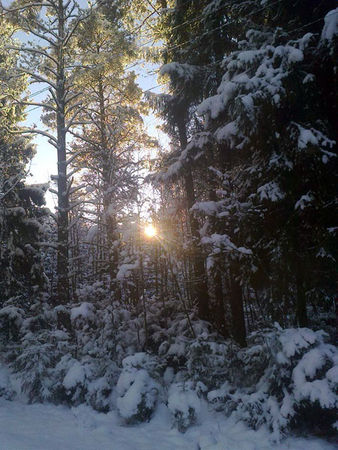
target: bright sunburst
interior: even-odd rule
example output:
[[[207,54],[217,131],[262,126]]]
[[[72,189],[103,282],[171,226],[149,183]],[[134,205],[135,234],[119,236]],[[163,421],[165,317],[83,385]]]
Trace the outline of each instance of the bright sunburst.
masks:
[[[157,235],[157,231],[155,227],[151,224],[147,224],[144,229],[144,231],[145,235],[149,238],[155,237]]]

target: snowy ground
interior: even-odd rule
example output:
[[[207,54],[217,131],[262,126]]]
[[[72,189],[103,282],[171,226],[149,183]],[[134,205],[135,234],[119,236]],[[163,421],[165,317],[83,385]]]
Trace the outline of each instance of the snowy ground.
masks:
[[[27,405],[16,401],[10,402],[0,398],[0,450],[152,450],[200,449],[205,450],[280,450],[284,449],[301,450],[335,450],[335,446],[319,439],[290,438],[278,445],[269,442],[269,434],[262,430],[257,432],[247,429],[244,425],[225,418],[220,414],[215,415],[205,411],[201,419],[201,424],[190,428],[184,435],[168,427],[169,420],[168,412],[165,406],[159,408],[157,413],[150,423],[131,427],[121,426],[120,422],[115,413],[100,414],[85,406],[70,409],[61,406],[45,405]]]

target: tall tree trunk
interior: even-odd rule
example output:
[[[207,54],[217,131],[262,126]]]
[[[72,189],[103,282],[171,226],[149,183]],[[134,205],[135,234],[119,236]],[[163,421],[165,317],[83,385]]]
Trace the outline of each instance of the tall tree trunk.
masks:
[[[58,282],[57,287],[59,303],[66,303],[69,299],[69,278],[68,273],[69,269],[68,248],[68,224],[69,196],[67,186],[66,138],[65,115],[65,81],[64,58],[64,51],[65,23],[63,1],[59,0],[58,7],[58,36],[59,40],[57,60],[58,61],[57,74],[57,87],[56,91],[57,103],[57,148],[58,170],[58,177],[57,181],[58,189],[58,242],[57,265]]]
[[[215,322],[218,329],[221,334],[225,337],[229,337],[229,330],[228,325],[226,322],[224,300],[222,280],[222,268],[221,266],[222,258],[218,257],[214,257],[214,264],[212,270],[213,285],[216,304],[215,318]],[[216,193],[217,186],[214,180],[213,176],[209,181],[211,188],[209,192],[209,199],[214,202],[218,201]],[[210,217],[210,222],[213,229],[217,233],[217,219],[214,217]]]
[[[308,321],[306,305],[306,298],[304,286],[304,278],[302,270],[303,270],[301,259],[297,255],[295,259],[296,263],[295,271],[296,275],[296,318],[298,326],[303,327],[308,327]]]
[[[244,347],[247,345],[246,340],[246,329],[245,325],[244,312],[243,297],[242,288],[238,280],[239,270],[237,263],[238,262],[234,262],[230,271],[230,303],[232,319],[232,334],[237,343],[242,347]]]
[[[239,262],[235,260],[230,260],[230,268],[229,275],[230,279],[229,286],[230,290],[229,295],[229,300],[232,319],[231,328],[232,335],[239,345],[243,347],[246,346],[246,332],[244,312],[244,308],[242,288],[238,280],[240,271],[239,270]],[[225,146],[219,146],[218,153],[219,164],[223,171],[226,171],[234,166],[235,153],[231,151]],[[232,241],[234,239],[234,234],[233,230],[235,226],[234,224],[229,226],[228,233]]]
[[[120,286],[116,279],[118,268],[118,255],[119,257],[118,245],[119,237],[117,229],[117,222],[116,215],[111,210],[112,195],[110,191],[111,187],[111,174],[113,161],[109,156],[110,151],[109,146],[107,128],[107,116],[104,93],[104,86],[101,76],[98,80],[98,89],[100,112],[100,119],[101,147],[100,151],[103,151],[106,158],[105,165],[103,169],[103,182],[104,186],[103,203],[107,241],[107,245],[109,249],[109,272],[111,287],[114,291],[117,300],[121,298]],[[98,53],[101,51],[98,47]]]
[[[225,313],[224,300],[222,284],[222,276],[221,271],[219,265],[219,261],[216,261],[217,265],[214,269],[214,274],[213,278],[215,298],[216,304],[216,313],[215,320],[217,328],[221,334],[225,337],[229,337],[229,332],[228,325],[226,322]]]
[[[204,263],[204,258],[199,245],[200,238],[198,222],[191,209],[195,202],[195,196],[193,179],[191,170],[188,166],[185,170],[184,179],[190,228],[192,239],[192,261],[194,276],[193,284],[191,282],[192,290],[192,297],[197,303],[199,317],[204,320],[209,320],[209,299],[207,283],[207,278]],[[177,117],[176,121],[179,133],[180,145],[183,151],[187,145],[187,139],[186,126],[182,117]]]

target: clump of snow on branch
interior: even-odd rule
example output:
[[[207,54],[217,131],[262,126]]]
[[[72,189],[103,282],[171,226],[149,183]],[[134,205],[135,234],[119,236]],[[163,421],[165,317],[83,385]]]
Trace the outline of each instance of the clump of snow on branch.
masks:
[[[330,11],[326,14],[326,15],[324,19],[324,27],[322,31],[321,38],[324,42],[325,40],[329,41],[332,41],[334,37],[338,34],[338,8],[335,9]]]

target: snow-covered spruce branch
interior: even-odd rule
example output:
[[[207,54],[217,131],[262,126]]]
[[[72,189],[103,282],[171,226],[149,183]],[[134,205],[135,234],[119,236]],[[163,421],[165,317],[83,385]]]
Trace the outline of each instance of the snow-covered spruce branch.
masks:
[[[51,212],[50,211],[49,216],[56,222],[54,223],[58,223],[58,219],[57,215]]]
[[[26,176],[28,172],[23,169],[21,172],[16,175],[16,179],[17,178],[13,185],[11,185],[11,186],[6,192],[2,193],[0,191],[0,201],[2,201],[16,186],[20,181],[20,180]]]
[[[52,139],[51,141],[49,138],[48,143],[54,147],[56,149],[58,149],[58,144],[57,143],[52,141]]]
[[[78,121],[80,122],[75,121],[72,123],[68,126],[67,126],[66,130],[68,133],[69,129],[69,128],[74,127],[87,125],[91,125],[92,123],[93,122],[85,121]]]

